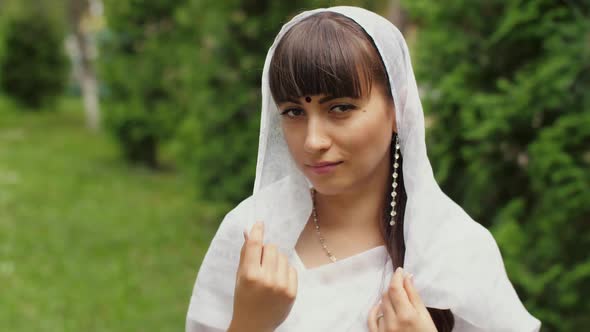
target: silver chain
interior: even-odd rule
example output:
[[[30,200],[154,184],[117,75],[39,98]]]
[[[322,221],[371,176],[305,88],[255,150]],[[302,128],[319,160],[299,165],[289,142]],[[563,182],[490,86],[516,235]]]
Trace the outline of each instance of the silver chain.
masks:
[[[320,243],[322,246],[324,250],[332,262],[336,262],[336,258],[327,248],[325,239],[321,235],[317,216],[315,200],[315,189],[312,188],[311,190],[313,206],[313,215],[315,226],[316,232],[318,235]]]

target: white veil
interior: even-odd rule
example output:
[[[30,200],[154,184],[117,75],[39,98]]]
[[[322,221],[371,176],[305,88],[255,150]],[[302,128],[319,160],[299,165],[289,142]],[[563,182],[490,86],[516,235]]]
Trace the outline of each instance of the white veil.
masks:
[[[415,284],[426,306],[441,309],[451,309],[453,314],[471,325],[474,331],[539,331],[541,323],[525,309],[507,276],[498,246],[488,230],[474,221],[455,203],[442,192],[435,180],[426,151],[424,117],[407,45],[401,33],[391,22],[372,12],[357,7],[339,6],[306,11],[296,16],[283,26],[267,54],[262,77],[262,110],[259,147],[253,196],[246,199],[226,216],[214,237],[199,271],[187,317],[220,328],[226,328],[232,316],[233,293],[235,285],[235,274],[243,241],[242,230],[250,227],[257,219],[265,222],[265,243],[275,243],[285,253],[291,252],[311,212],[311,201],[308,181],[297,169],[291,157],[282,133],[279,113],[270,93],[269,82],[269,67],[274,50],[280,39],[290,27],[309,16],[322,11],[333,11],[349,17],[361,26],[372,38],[384,62],[389,78],[395,105],[397,125],[403,159],[403,173],[407,199],[403,229],[406,249],[403,268],[414,275]]]

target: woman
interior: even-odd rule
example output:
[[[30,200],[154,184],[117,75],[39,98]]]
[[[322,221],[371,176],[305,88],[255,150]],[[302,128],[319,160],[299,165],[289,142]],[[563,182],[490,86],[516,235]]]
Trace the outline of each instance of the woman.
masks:
[[[423,114],[406,43],[398,29],[384,18],[372,12],[356,7],[334,7],[303,12],[284,25],[268,52],[262,78],[262,118],[254,194],[225,216],[200,267],[187,316],[187,331],[538,331],[541,323],[525,310],[508,278],[496,242],[486,229],[474,221],[438,188],[426,152]]]

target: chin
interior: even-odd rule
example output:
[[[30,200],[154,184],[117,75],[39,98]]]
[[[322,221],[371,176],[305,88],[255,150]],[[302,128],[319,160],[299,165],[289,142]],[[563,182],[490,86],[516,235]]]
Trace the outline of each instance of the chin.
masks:
[[[351,183],[348,179],[344,179],[341,177],[337,178],[315,179],[312,177],[307,177],[312,184],[316,191],[317,192],[323,195],[336,195],[351,190]]]

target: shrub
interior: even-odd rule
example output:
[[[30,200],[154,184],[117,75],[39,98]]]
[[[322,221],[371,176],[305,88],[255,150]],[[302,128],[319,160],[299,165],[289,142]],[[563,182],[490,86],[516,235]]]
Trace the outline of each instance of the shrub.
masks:
[[[544,324],[544,331],[578,331],[590,326],[590,302],[582,295],[590,293],[590,236],[590,101],[590,8],[589,4],[537,0],[524,2],[496,1],[474,2],[459,0],[441,2],[421,0],[406,3],[411,15],[419,23],[417,44],[413,53],[418,79],[424,90],[423,105],[432,124],[428,132],[429,152],[436,175],[444,190],[476,219],[493,231],[500,246],[509,275],[525,304]]]
[[[5,54],[0,58],[0,89],[23,105],[36,110],[45,103],[49,102],[62,93],[66,83],[68,64],[63,45],[64,35],[56,25],[49,17],[38,11],[27,11],[10,21],[6,27],[3,49]]]

